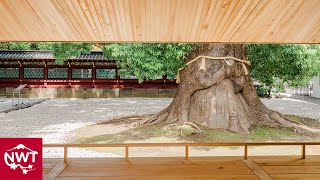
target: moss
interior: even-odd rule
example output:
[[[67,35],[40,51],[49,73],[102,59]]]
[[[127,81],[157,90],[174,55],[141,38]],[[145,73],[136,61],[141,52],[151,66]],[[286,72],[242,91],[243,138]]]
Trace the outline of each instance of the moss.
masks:
[[[265,141],[268,140],[279,140],[283,139],[292,138],[299,136],[299,134],[295,133],[293,129],[289,128],[275,128],[264,126],[260,127],[257,127],[254,129],[252,131],[248,136],[250,139],[255,140]]]

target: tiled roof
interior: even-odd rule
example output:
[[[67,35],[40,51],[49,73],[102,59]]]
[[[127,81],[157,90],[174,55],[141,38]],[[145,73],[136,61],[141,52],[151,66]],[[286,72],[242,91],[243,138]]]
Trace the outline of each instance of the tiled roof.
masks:
[[[55,59],[52,52],[48,51],[9,51],[11,50],[1,51],[0,49],[0,60],[3,59],[13,59],[11,60],[20,59]],[[104,56],[102,52],[92,52],[89,54],[84,54],[70,58],[70,60],[107,60]]]

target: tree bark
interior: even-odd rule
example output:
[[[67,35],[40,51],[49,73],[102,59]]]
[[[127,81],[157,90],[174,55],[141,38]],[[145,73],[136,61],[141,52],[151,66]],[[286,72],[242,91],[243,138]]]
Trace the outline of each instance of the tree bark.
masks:
[[[307,131],[318,132],[318,130],[310,128],[300,124],[295,123],[284,117],[280,114],[267,108],[261,101],[257,95],[250,76],[250,73],[246,73],[246,68],[249,72],[249,66],[243,67],[243,63],[228,59],[227,61],[223,60],[211,60],[207,59],[204,61],[198,60],[190,64],[184,70],[180,71],[181,82],[178,87],[177,93],[172,103],[167,108],[145,120],[144,123],[150,125],[162,122],[168,123],[177,122],[181,123],[192,122],[211,128],[218,129],[225,129],[240,133],[249,133],[251,127],[261,124],[265,124],[271,126],[282,126],[291,127],[299,131]],[[221,57],[232,56],[236,58],[245,60],[247,59],[245,46],[241,44],[204,44],[199,47],[188,54],[184,61],[188,62],[199,56],[204,56]]]

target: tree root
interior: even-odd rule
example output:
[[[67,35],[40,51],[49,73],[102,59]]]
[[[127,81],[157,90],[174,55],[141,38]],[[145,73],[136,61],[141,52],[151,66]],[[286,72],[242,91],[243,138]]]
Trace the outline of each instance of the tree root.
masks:
[[[197,130],[199,131],[197,132],[202,132],[202,130],[195,124],[191,122],[185,122],[184,124],[188,125],[196,129]]]

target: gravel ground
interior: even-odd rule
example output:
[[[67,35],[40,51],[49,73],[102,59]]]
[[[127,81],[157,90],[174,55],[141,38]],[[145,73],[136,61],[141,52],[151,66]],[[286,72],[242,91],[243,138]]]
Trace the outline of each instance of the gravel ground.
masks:
[[[49,100],[25,109],[14,111],[7,113],[0,113],[0,137],[43,137],[43,143],[65,143],[67,136],[75,130],[100,121],[126,116],[147,114],[151,114],[159,111],[169,105],[172,100],[171,98],[119,98],[117,99],[59,99]],[[263,99],[262,101],[270,108],[286,114],[291,114],[313,118],[320,120],[320,100],[298,97],[293,98],[273,99]],[[69,157],[108,157],[116,155],[108,153],[101,153],[85,149],[75,149],[70,149]],[[63,154],[63,149],[44,149],[45,157],[61,157]]]
[[[303,96],[290,96],[292,97],[287,97],[279,99],[262,99],[262,102],[269,108],[275,110],[284,114],[296,115],[299,116],[306,117],[319,120],[320,122],[320,99],[307,97]]]
[[[173,100],[164,98],[160,99],[154,98],[123,98],[119,99],[59,99],[49,100],[25,109],[14,111],[7,113],[0,113],[0,120],[1,124],[0,129],[0,137],[43,137],[43,143],[65,143],[65,138],[68,134],[76,129],[101,121],[114,118],[131,115],[151,114],[161,110],[169,104]],[[104,153],[98,153],[94,151],[79,149],[70,149],[70,157],[84,157],[112,156],[112,154]],[[44,154],[50,157],[60,157],[64,154],[62,149],[45,149]]]

